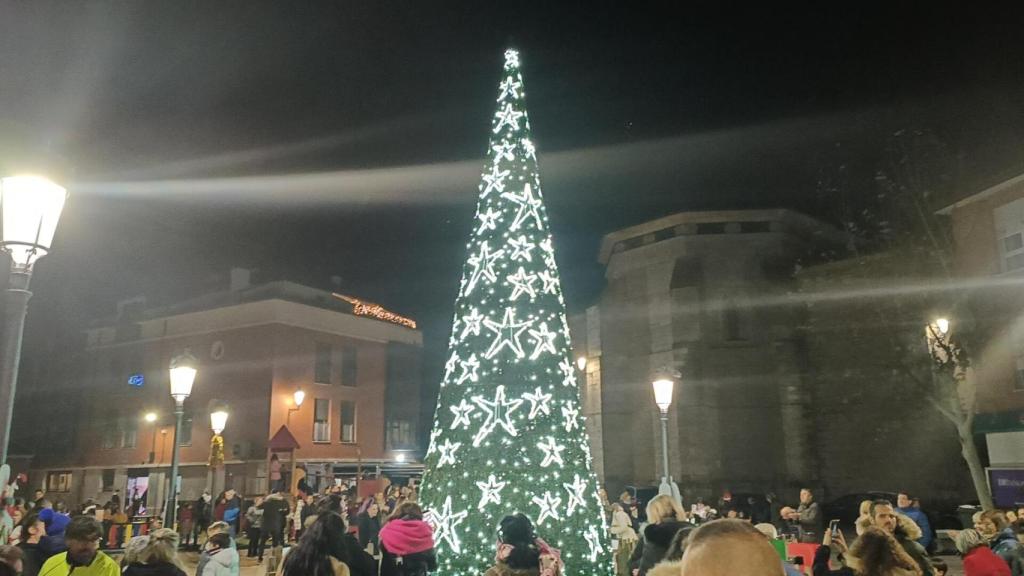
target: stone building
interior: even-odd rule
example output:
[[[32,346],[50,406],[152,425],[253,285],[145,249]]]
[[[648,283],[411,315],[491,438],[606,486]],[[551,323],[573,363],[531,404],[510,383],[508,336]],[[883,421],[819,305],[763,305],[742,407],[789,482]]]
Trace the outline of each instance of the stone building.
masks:
[[[598,473],[612,493],[628,486],[655,486],[660,475],[660,427],[651,385],[653,372],[669,366],[682,373],[669,414],[670,470],[684,495],[711,495],[727,488],[737,493],[787,490],[812,481],[816,473],[811,439],[814,420],[800,332],[804,310],[792,301],[797,267],[843,249],[846,240],[841,231],[788,209],[681,213],[610,233],[603,240],[599,259],[606,267],[607,285],[597,306],[572,319],[577,354],[586,359],[583,398]]]

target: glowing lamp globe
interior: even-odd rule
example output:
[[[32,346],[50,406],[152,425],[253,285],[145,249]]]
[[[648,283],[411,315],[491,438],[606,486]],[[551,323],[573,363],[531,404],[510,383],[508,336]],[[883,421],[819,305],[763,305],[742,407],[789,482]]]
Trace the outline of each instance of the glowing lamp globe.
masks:
[[[220,435],[226,427],[226,423],[228,419],[228,412],[222,409],[213,412],[210,414],[211,428],[216,435]]]
[[[577,358],[576,363],[579,370],[581,371],[585,370],[585,369],[587,365],[587,359],[585,356],[581,356]]]
[[[672,402],[674,383],[673,379],[661,378],[652,382],[655,398],[655,402],[662,412],[667,412]]]
[[[154,423],[157,419],[158,415],[154,412],[149,412],[144,415],[144,418],[147,423]]]
[[[172,359],[170,365],[170,394],[180,405],[191,393],[197,371],[198,360],[187,351],[182,354]]]
[[[305,392],[300,388],[294,392],[293,396],[293,400],[296,408],[302,407],[301,406],[304,401],[305,397]]]
[[[945,335],[949,332],[950,324],[949,320],[946,318],[939,318],[935,320],[935,325],[940,335]]]
[[[37,259],[48,253],[67,195],[64,188],[42,177],[24,175],[0,179],[0,248],[10,253],[15,266],[24,269],[29,269]]]

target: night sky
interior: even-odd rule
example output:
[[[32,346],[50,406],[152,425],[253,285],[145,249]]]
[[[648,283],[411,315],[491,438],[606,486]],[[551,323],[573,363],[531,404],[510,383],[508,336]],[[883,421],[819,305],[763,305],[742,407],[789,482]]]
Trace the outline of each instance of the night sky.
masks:
[[[837,8],[706,11],[692,3],[679,13],[621,3],[349,2],[0,2],[0,152],[32,149],[58,159],[71,195],[51,254],[37,268],[25,355],[77,333],[88,320],[112,314],[117,300],[144,293],[154,305],[225,286],[229,266],[256,268],[259,280],[287,279],[327,288],[332,275],[342,276],[346,291],[419,319],[426,333],[431,371],[443,349],[468,235],[505,46],[521,49],[527,97],[547,203],[570,311],[592,304],[602,288],[603,272],[595,257],[602,234],[676,211],[699,209],[790,207],[829,219],[829,201],[816,186],[822,172],[843,164],[869,182],[888,138],[897,130],[927,130],[949,147],[956,164],[954,194],[965,194],[1024,169],[1024,48],[1021,13],[948,10],[925,4],[897,12],[860,3]]]

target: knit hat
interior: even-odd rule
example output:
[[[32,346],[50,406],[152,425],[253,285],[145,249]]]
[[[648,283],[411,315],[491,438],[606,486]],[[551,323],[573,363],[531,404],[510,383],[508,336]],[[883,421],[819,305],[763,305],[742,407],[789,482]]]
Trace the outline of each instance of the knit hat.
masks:
[[[70,521],[70,517],[53,511],[52,509],[43,509],[39,514],[39,519],[46,525],[46,532],[48,536],[62,535]]]

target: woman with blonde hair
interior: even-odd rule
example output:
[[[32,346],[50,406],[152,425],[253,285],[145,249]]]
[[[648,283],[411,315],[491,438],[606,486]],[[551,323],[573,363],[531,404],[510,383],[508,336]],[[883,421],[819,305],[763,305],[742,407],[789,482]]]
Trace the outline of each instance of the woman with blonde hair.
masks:
[[[958,532],[954,541],[957,550],[963,558],[963,567],[965,576],[1011,576],[1011,571],[1009,565],[991,550],[983,536],[973,529],[969,529]]]
[[[858,517],[855,522],[855,529],[858,536],[862,534],[872,523],[870,508],[871,509],[872,500],[865,500],[860,503]]]
[[[922,576],[921,570],[917,563],[903,548],[893,536],[876,527],[868,527],[852,545],[849,550],[844,556],[847,566],[858,576]]]
[[[177,532],[168,528],[161,528],[149,534],[149,540],[142,549],[137,551],[134,559],[123,572],[124,576],[186,576],[177,553],[180,538]]]
[[[610,529],[613,541],[617,541],[617,546],[614,552],[614,560],[617,576],[630,576],[629,560],[637,544],[637,535],[632,526],[631,519],[619,503],[614,503],[610,505],[611,511],[611,522]]]
[[[647,524],[643,530],[643,537],[638,539],[638,543],[630,559],[630,568],[636,571],[637,576],[645,576],[652,567],[664,559],[671,543],[678,532],[685,529],[692,529],[692,525],[686,522],[686,513],[679,503],[670,496],[662,494],[655,497],[648,504],[646,509],[647,517]]]

